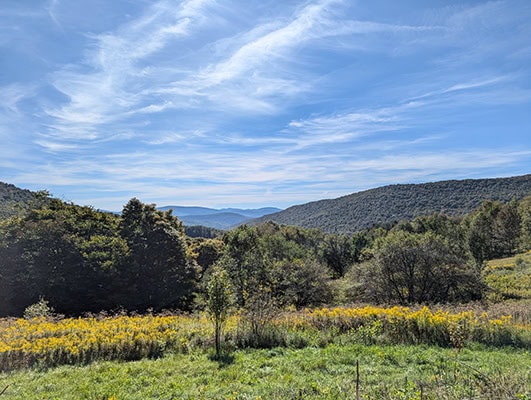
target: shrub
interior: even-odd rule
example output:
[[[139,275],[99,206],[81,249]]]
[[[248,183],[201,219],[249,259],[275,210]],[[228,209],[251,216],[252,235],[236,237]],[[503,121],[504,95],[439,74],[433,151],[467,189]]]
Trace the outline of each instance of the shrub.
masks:
[[[49,302],[45,300],[42,296],[39,301],[27,307],[24,311],[23,315],[25,319],[42,318],[51,318],[54,314],[54,309],[49,306]]]

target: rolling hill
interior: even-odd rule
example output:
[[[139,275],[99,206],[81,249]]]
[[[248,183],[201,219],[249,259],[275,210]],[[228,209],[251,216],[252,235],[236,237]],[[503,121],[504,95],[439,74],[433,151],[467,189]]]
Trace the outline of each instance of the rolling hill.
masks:
[[[226,230],[255,218],[261,217],[265,215],[281,211],[280,209],[272,207],[268,207],[257,209],[243,209],[233,208],[217,209],[202,207],[172,206],[164,206],[157,209],[165,211],[172,209],[174,215],[178,217],[185,226],[194,226],[198,225],[217,229]]]
[[[0,182],[0,219],[9,217],[17,214],[19,211],[27,209],[30,203],[36,199],[36,193],[31,191],[19,188],[11,184]]]
[[[453,216],[462,216],[472,211],[483,201],[488,199],[507,202],[513,198],[519,199],[531,194],[531,174],[507,178],[453,180],[419,184],[402,184],[390,185],[355,193],[335,199],[321,200],[291,207],[282,211],[277,208],[269,207],[257,209],[243,209],[233,208],[217,209],[201,207],[167,206],[158,208],[162,210],[173,209],[173,213],[187,226],[194,226],[198,225],[225,230],[243,223],[257,223],[269,220],[284,224],[318,229],[330,233],[350,233],[379,224],[386,224],[401,220],[411,220],[418,216],[437,212]],[[17,210],[26,209],[29,203],[35,199],[36,193],[22,189],[10,184],[0,182],[0,219],[16,214]]]
[[[199,207],[177,206],[171,205],[157,208],[160,210],[166,211],[172,209],[174,214],[182,221],[185,226],[201,226],[223,230],[226,230],[250,220],[256,218],[272,213],[281,211],[281,209],[272,207],[267,207],[256,209],[244,209],[234,208],[216,209],[204,207]],[[11,184],[0,182],[0,219],[10,217],[15,215],[22,210],[26,210],[31,202],[35,200],[38,194],[29,190],[19,188]],[[120,212],[100,210],[104,212],[112,212],[118,214]]]
[[[452,180],[420,184],[404,184],[390,185],[355,193],[338,198],[317,201],[290,207],[285,210],[256,219],[251,223],[257,223],[270,220],[279,223],[309,228],[316,228],[329,233],[350,233],[379,224],[385,224],[403,220],[411,220],[418,216],[434,213],[442,213],[452,216],[462,216],[472,211],[485,200],[509,201],[514,198],[519,199],[531,194],[531,174],[507,178]]]

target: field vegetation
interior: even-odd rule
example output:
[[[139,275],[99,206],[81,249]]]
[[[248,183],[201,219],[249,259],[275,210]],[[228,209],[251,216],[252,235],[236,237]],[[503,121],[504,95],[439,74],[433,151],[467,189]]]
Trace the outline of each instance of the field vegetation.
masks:
[[[506,202],[486,201],[468,215],[458,218],[442,214],[427,215],[342,236],[269,222],[254,226],[243,225],[216,237],[188,237],[178,217],[132,198],[119,216],[52,199],[42,192],[26,210],[0,221],[0,355],[0,397],[37,399],[66,398],[106,399],[187,398],[254,399],[284,398],[375,399],[530,399],[531,299],[529,295],[531,252],[531,197]]]
[[[515,321],[509,316],[490,316],[477,305],[475,310],[462,311],[445,309],[364,306],[345,308],[324,308],[286,312],[262,323],[258,331],[253,330],[245,316],[233,315],[227,320],[221,356],[213,352],[214,327],[207,315],[127,316],[100,316],[54,320],[41,318],[3,320],[0,338],[1,381],[7,388],[5,398],[84,398],[88,399],[203,398],[243,399],[252,398],[320,398],[339,399],[354,398],[356,391],[365,399],[436,399],[457,399],[467,395],[472,398],[529,399],[529,350],[531,346],[531,327],[528,321]],[[513,305],[503,311],[508,314],[518,306]],[[356,363],[359,372],[356,380]]]
[[[531,252],[527,252],[516,256],[489,261],[486,267],[483,271],[486,283],[492,292],[488,295],[492,300],[496,301],[512,299],[526,299],[531,300]]]
[[[323,347],[256,349],[242,349],[233,352],[223,360],[216,360],[208,353],[195,351],[188,354],[175,353],[156,359],[146,359],[125,363],[106,361],[99,361],[86,366],[63,366],[47,370],[35,369],[0,374],[0,385],[8,388],[1,397],[7,399],[79,399],[102,400],[187,399],[355,399],[358,392],[360,399],[383,400],[407,399],[412,400],[426,399],[435,400],[488,399],[492,400],[529,399],[529,352],[521,349],[472,347],[463,349],[457,356],[455,350],[430,346],[341,344],[333,343]],[[355,380],[358,363],[359,383]]]
[[[261,320],[258,328],[249,325],[250,321],[244,316],[233,316],[226,321],[225,336],[225,348],[230,349],[249,347],[295,347],[322,346],[336,342],[375,344],[413,344],[434,345],[459,349],[470,343],[477,343],[489,346],[511,346],[519,348],[531,348],[531,331],[528,321],[513,321],[511,316],[489,317],[488,313],[471,311],[451,312],[442,310],[432,311],[426,307],[415,309],[400,307],[385,308],[369,306],[350,308],[321,308],[295,312],[285,312],[267,321]],[[34,366],[49,367],[64,364],[84,364],[97,360],[134,360],[157,357],[169,352],[187,353],[197,349],[203,349],[210,346],[216,336],[212,325],[207,315],[156,316],[148,315],[81,318],[66,318],[55,321],[42,318],[3,320],[0,335],[0,369],[5,371]]]

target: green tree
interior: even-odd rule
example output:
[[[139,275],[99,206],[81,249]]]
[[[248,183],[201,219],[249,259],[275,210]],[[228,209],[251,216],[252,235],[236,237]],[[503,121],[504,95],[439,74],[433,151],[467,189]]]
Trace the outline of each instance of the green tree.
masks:
[[[335,277],[342,277],[350,266],[355,260],[355,254],[352,241],[350,238],[345,235],[333,235],[331,234],[326,236],[321,247],[321,257],[329,268]]]
[[[531,250],[531,196],[527,196],[519,202],[518,207],[518,211],[520,216],[521,224],[521,229],[519,243],[519,247],[521,251],[526,251]]]
[[[271,287],[271,275],[270,270],[271,264],[266,260],[263,248],[263,244],[259,236],[255,227],[244,225],[226,233],[224,237],[225,247],[225,251],[220,261],[228,273],[232,283],[237,304],[243,307],[248,299],[252,297],[254,292],[261,286],[266,287]]]
[[[219,357],[221,350],[221,339],[223,326],[228,316],[233,303],[232,292],[229,278],[228,277],[226,271],[218,266],[213,266],[210,274],[206,289],[206,308],[214,324],[215,336],[215,346],[216,356]]]
[[[147,205],[134,198],[125,205],[122,213],[121,228],[121,235],[126,242],[129,250],[127,261],[127,268],[122,269],[123,278],[122,283],[126,286],[124,301],[129,308],[144,310],[151,308],[158,310],[165,308],[190,308],[192,297],[195,291],[197,269],[186,257],[186,242],[182,224],[176,217],[172,216],[171,211],[165,212],[157,210],[154,205]]]
[[[516,201],[512,201],[507,204],[491,201],[485,201],[472,213],[467,216],[463,221],[463,225],[470,250],[477,263],[481,265],[486,260],[505,257],[512,255],[517,250],[521,233],[521,218]]]
[[[223,255],[224,245],[223,241],[219,239],[207,239],[201,238],[192,240],[192,241],[188,247],[188,251],[189,257],[193,259],[197,263],[200,268],[200,272],[202,276],[207,272],[209,268],[217,262],[221,257]]]
[[[468,215],[463,221],[464,228],[467,233],[467,241],[471,252],[478,265],[482,265],[484,261],[491,259],[495,257],[495,249],[493,231],[493,226],[500,208],[500,203],[490,201],[486,201],[473,213]]]
[[[502,204],[496,216],[492,230],[494,245],[495,258],[507,257],[516,253],[519,243],[521,231],[521,218],[518,209],[518,203],[514,200],[506,204]]]
[[[115,293],[115,267],[125,254],[125,245],[117,236],[117,216],[96,211],[89,207],[81,207],[55,199],[40,202],[39,207],[30,210],[20,217],[16,217],[4,222],[0,228],[2,239],[0,245],[0,273],[3,277],[4,312],[19,316],[25,307],[38,301],[40,297],[45,297],[58,312],[68,314],[76,314],[86,311],[96,311],[117,306],[112,302],[110,294]]]
[[[273,267],[274,281],[273,296],[277,299],[279,304],[283,306],[288,306],[292,305],[296,307],[316,306],[328,303],[332,298],[332,289],[330,285],[330,270],[313,258],[307,258],[305,259],[295,259],[291,260],[287,259],[275,261]]]
[[[397,302],[401,304],[406,304],[430,302],[464,301],[481,298],[483,286],[478,273],[462,255],[454,250],[443,238],[432,233],[419,234],[402,231],[390,233],[376,242],[374,259],[360,270],[360,275],[355,277],[362,280],[362,284],[365,288],[365,295],[368,300],[380,302]]]

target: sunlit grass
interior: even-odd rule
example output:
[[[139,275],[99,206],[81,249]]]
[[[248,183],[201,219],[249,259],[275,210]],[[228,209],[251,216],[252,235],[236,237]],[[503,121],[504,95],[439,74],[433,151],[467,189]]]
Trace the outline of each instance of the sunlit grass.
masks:
[[[496,346],[531,347],[531,327],[528,323],[514,322],[511,316],[491,318],[487,313],[471,311],[452,312],[440,310],[433,311],[425,307],[418,309],[399,307],[386,308],[367,306],[347,308],[326,308],[282,313],[274,319],[265,324],[258,334],[263,336],[257,340],[246,340],[247,336],[257,334],[245,330],[237,315],[229,318],[225,331],[225,347],[234,349],[254,343],[267,347],[285,346],[292,347],[322,346],[332,343],[398,344],[425,344],[459,348],[474,342]],[[35,366],[46,367],[68,364],[85,364],[98,360],[135,360],[160,357],[169,352],[186,353],[196,349],[203,349],[212,345],[213,329],[210,321],[205,315],[148,316],[118,316],[114,317],[65,319],[54,321],[42,319],[27,320],[23,319],[3,320],[0,329],[0,369],[5,371]]]
[[[531,299],[531,252],[517,255],[513,257],[489,261],[483,273],[485,281],[491,290],[490,297],[493,300],[518,299]]]
[[[28,370],[0,374],[0,386],[9,386],[2,398],[11,399],[114,399],[118,400],[153,399],[355,399],[356,385],[356,363],[359,362],[360,380],[359,390],[361,399],[420,399],[420,390],[424,399],[529,399],[530,377],[529,352],[525,350],[484,348],[464,349],[457,354],[455,350],[437,347],[396,345],[384,346],[353,344],[343,345],[331,344],[324,347],[307,347],[303,349],[276,348],[267,350],[236,350],[220,362],[213,359],[212,352],[194,351],[188,354],[173,354],[157,359],[123,363],[106,361],[84,366],[63,366],[48,370]]]

